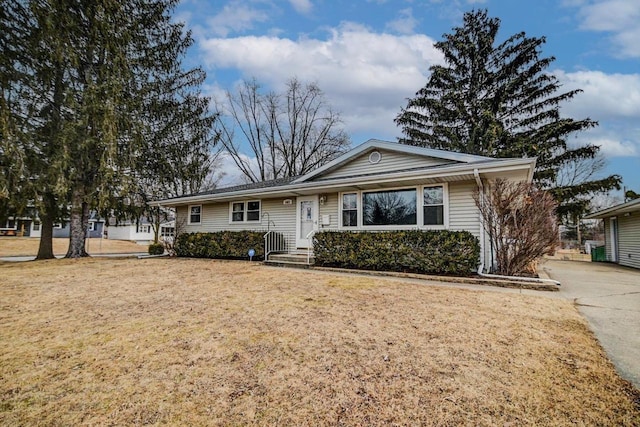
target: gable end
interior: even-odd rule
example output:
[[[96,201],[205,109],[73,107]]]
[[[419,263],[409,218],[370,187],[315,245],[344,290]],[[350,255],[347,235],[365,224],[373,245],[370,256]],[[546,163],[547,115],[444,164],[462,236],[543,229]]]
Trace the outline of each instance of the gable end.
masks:
[[[335,167],[326,171],[310,180],[310,181],[366,175],[429,167],[458,163],[450,160],[439,158],[409,154],[400,152],[373,148],[368,150],[344,164]]]

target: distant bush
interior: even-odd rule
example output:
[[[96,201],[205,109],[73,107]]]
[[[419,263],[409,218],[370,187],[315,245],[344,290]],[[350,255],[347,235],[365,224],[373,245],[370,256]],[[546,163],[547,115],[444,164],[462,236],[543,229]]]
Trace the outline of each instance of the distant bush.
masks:
[[[148,248],[148,253],[151,255],[162,255],[164,252],[164,247],[162,244],[158,243],[151,243]]]
[[[480,249],[478,239],[467,231],[450,231],[446,230],[426,231],[411,230],[409,231],[360,232],[340,232],[330,231],[317,233],[314,237],[314,253],[316,265],[372,270],[408,272],[428,274],[459,275],[469,275],[477,270]]]
[[[248,252],[250,248],[255,250],[254,260],[259,260],[264,259],[264,232],[254,231],[219,231],[221,232],[203,233],[184,233],[179,235],[175,243],[175,251],[178,256],[187,257],[228,259],[249,259]]]

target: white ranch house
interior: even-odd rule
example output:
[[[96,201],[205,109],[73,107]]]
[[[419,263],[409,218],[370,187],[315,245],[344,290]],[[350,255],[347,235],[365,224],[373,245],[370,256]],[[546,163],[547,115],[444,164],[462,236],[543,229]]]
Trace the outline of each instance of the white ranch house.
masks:
[[[146,245],[154,241],[155,235],[152,224],[148,220],[134,221],[129,220],[118,222],[113,218],[111,218],[108,225],[105,229],[104,237],[110,240],[119,240],[132,241],[142,245]],[[174,230],[174,221],[170,221],[160,224],[159,239],[172,238]]]
[[[531,182],[536,160],[532,158],[497,159],[412,146],[372,139],[356,147],[329,163],[303,176],[219,189],[199,194],[158,201],[159,206],[176,208],[176,222],[185,221],[184,232],[211,232],[227,230],[263,230],[269,247],[269,235],[277,233],[285,236],[286,244],[285,250],[291,253],[311,251],[313,233],[323,230],[359,231],[412,229],[429,230],[467,230],[480,239],[481,259],[486,271],[492,259],[488,241],[473,194],[498,178]],[[264,248],[268,256],[270,249]]]

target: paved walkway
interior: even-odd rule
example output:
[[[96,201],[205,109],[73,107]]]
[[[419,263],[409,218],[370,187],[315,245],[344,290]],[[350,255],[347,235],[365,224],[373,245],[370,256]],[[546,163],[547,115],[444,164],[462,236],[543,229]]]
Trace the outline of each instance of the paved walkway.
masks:
[[[587,320],[592,330],[622,377],[632,382],[636,388],[640,389],[640,270],[621,267],[615,264],[549,260],[542,266],[550,277],[561,282],[560,296],[573,300],[581,313]]]

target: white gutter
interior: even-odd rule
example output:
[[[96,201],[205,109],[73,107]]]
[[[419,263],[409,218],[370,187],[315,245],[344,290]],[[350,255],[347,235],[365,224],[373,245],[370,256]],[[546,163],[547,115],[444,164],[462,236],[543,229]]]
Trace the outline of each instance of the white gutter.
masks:
[[[485,234],[484,217],[480,208],[479,216],[480,224],[480,264],[478,268],[478,273],[481,274],[484,268],[485,247]],[[479,201],[482,206],[484,203],[484,187],[477,168],[473,170],[473,173],[478,187],[479,195]]]
[[[560,282],[555,280],[549,279],[532,278],[517,276],[507,276],[484,273],[484,247],[485,233],[484,218],[481,211],[479,214],[480,224],[480,264],[478,268],[477,274],[482,277],[498,279],[503,279],[521,281],[539,283],[552,283],[558,286],[562,286]],[[484,187],[477,168],[473,172],[478,187],[479,193],[481,195],[480,204],[484,203],[483,194],[484,196]]]

